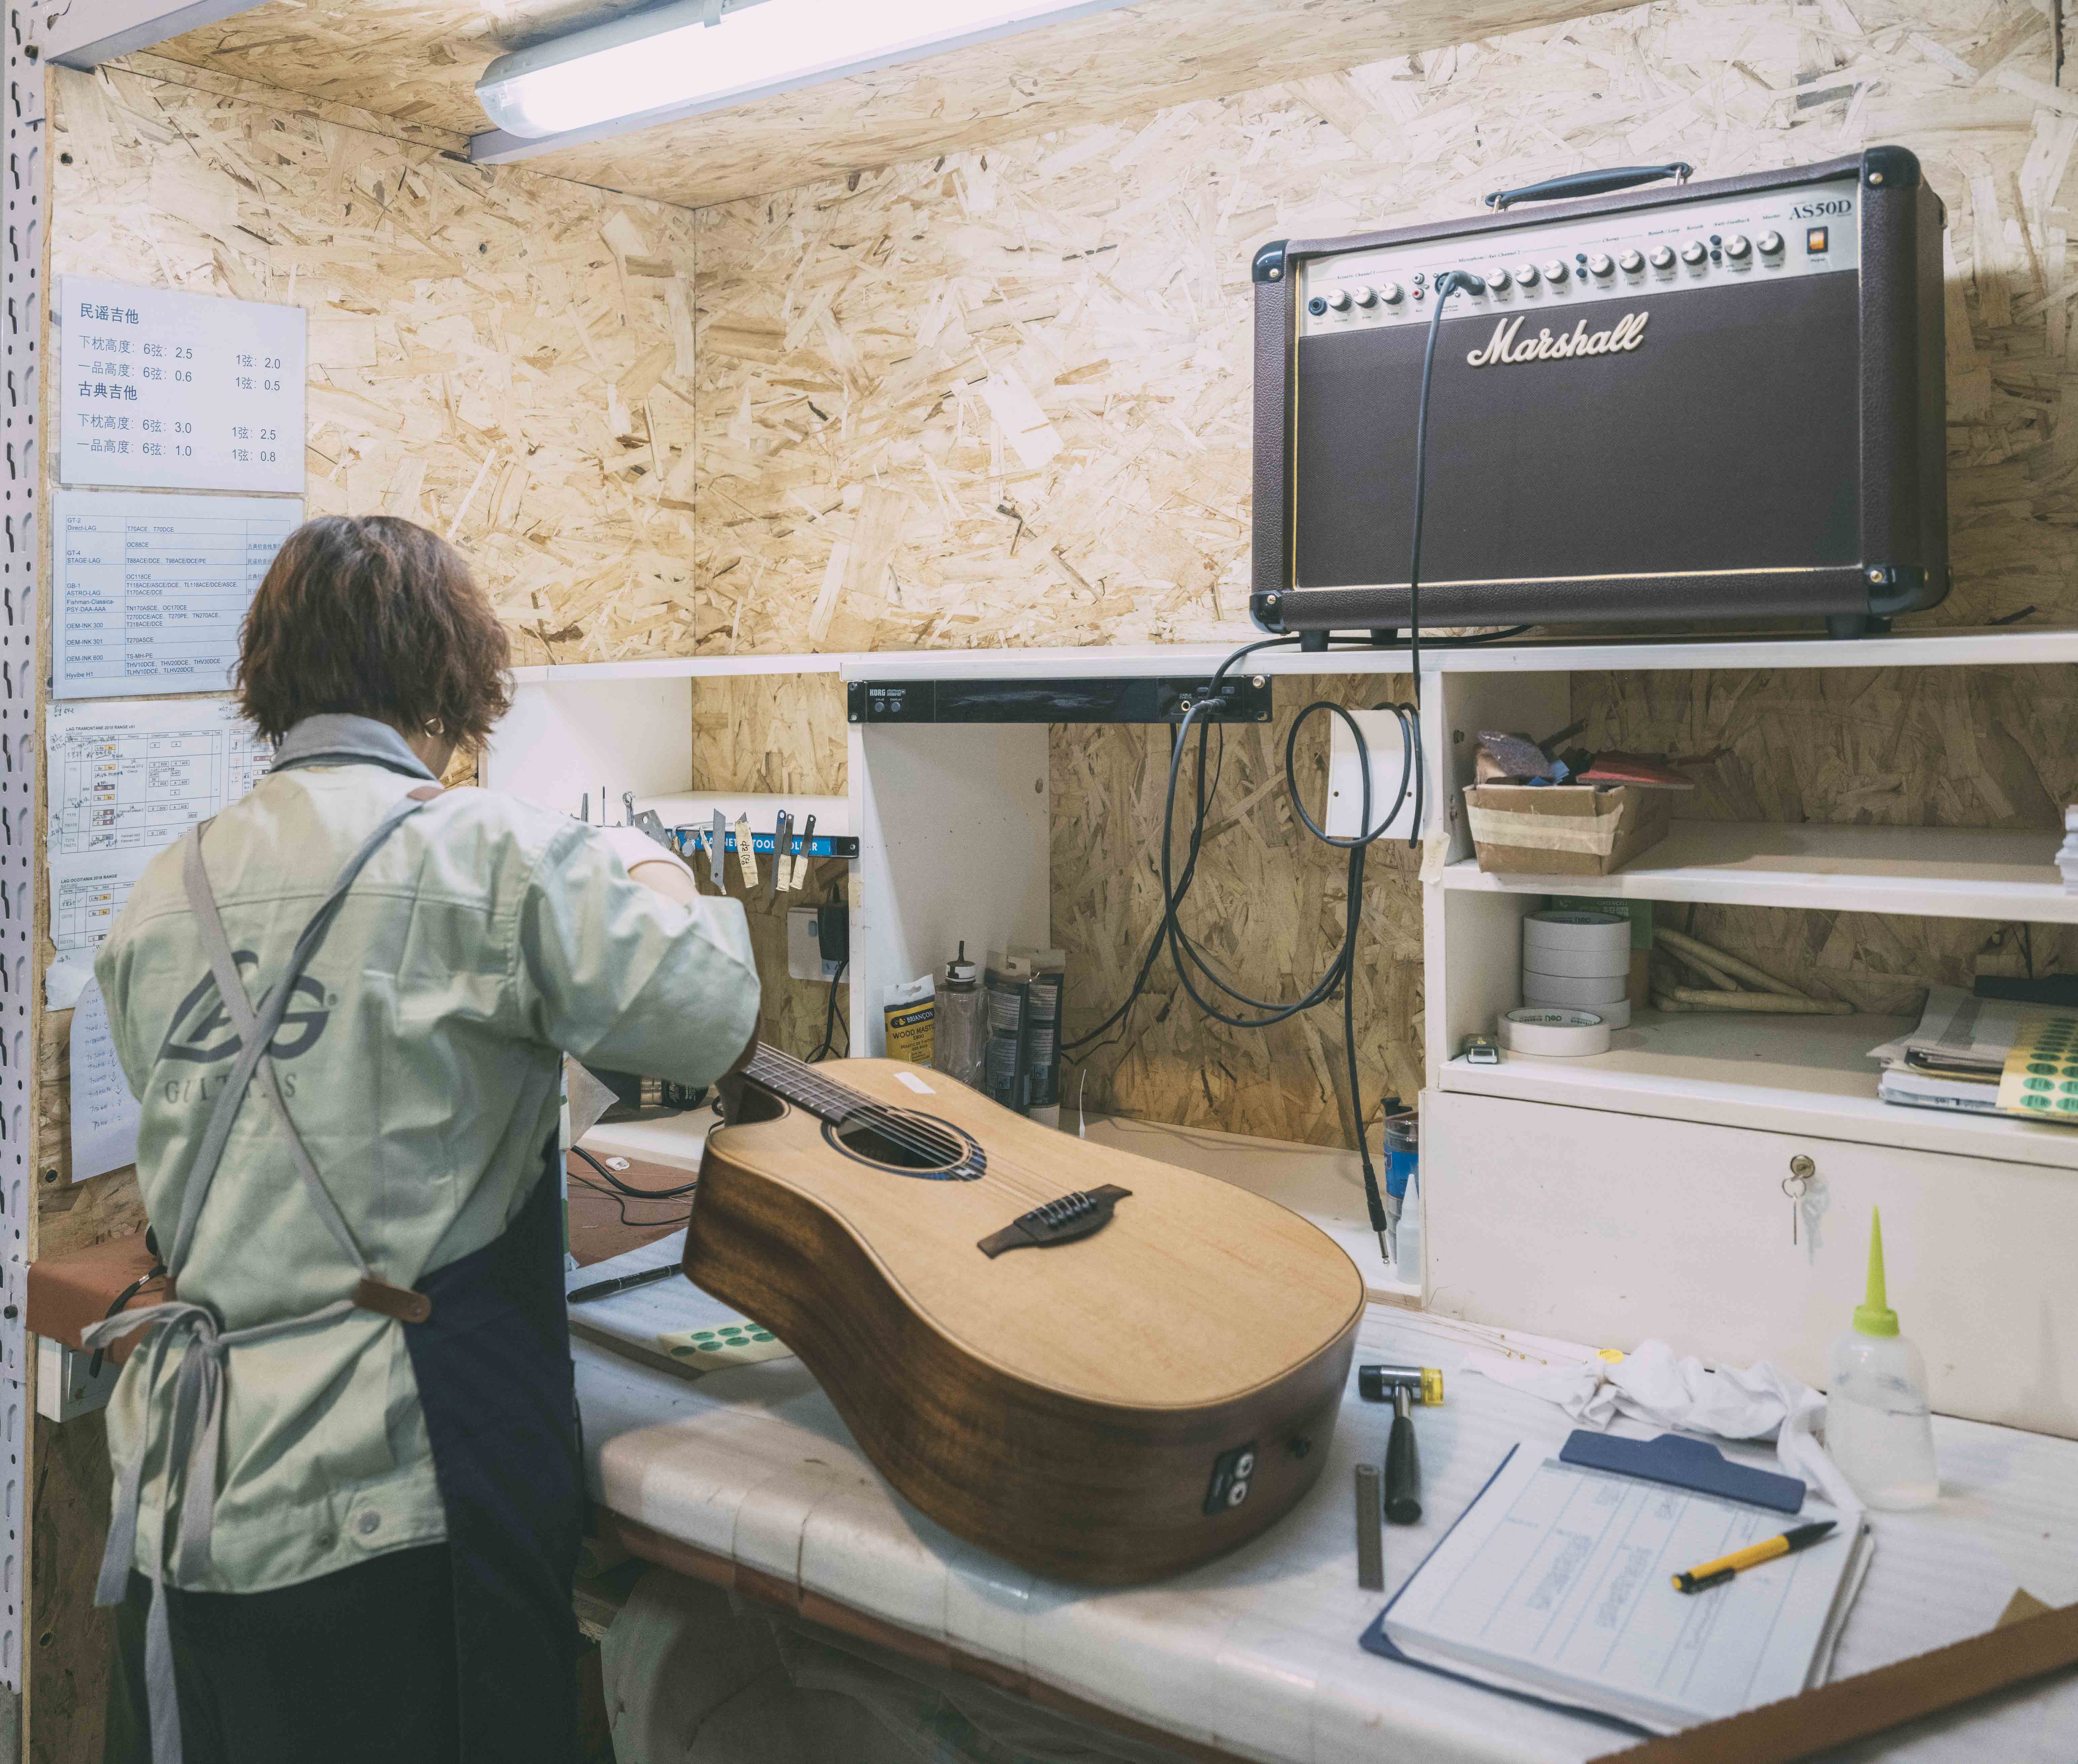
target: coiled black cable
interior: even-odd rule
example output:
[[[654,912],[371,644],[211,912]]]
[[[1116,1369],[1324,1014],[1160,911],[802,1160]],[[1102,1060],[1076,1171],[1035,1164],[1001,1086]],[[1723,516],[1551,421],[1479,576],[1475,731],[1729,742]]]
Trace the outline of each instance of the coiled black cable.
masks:
[[[1401,737],[1403,765],[1391,807],[1374,824],[1371,759],[1360,726],[1346,707],[1324,699],[1304,706],[1287,731],[1285,749],[1286,785],[1296,816],[1310,836],[1347,853],[1346,906],[1342,939],[1319,980],[1294,1001],[1258,1000],[1220,977],[1185,930],[1179,913],[1196,876],[1210,797],[1205,780],[1209,713],[1222,699],[1225,678],[1247,655],[1303,642],[1296,634],[1255,640],[1235,650],[1214,671],[1207,695],[1187,710],[1174,737],[1165,800],[1161,855],[1162,918],[1125,1001],[1093,1030],[1062,1045],[1065,1054],[1087,1047],[1125,1019],[1144,993],[1157,959],[1166,947],[1184,992],[1201,1010],[1222,1025],[1244,1029],[1266,1029],[1325,1002],[1340,991],[1353,1136],[1362,1167],[1370,1223],[1383,1243],[1387,1221],[1365,1128],[1354,1010],[1354,986],[1367,854],[1413,796],[1408,846],[1418,849],[1428,805],[1421,730],[1420,562],[1426,493],[1427,421],[1440,320],[1449,295],[1463,287],[1479,292],[1484,284],[1462,271],[1446,271],[1437,276],[1417,413],[1415,475],[1410,541],[1408,630],[1413,701],[1375,706],[1395,715]],[[1342,718],[1356,742],[1361,782],[1359,833],[1346,839],[1330,835],[1307,812],[1296,777],[1296,746],[1300,730],[1311,717],[1322,711]],[[1189,736],[1195,725],[1198,737],[1191,821],[1181,873],[1175,867],[1175,808]],[[1520,625],[1474,637],[1444,640],[1431,647],[1467,647],[1504,641],[1530,629]],[[1204,995],[1191,976],[1194,968],[1213,991],[1261,1016],[1235,1015]]]

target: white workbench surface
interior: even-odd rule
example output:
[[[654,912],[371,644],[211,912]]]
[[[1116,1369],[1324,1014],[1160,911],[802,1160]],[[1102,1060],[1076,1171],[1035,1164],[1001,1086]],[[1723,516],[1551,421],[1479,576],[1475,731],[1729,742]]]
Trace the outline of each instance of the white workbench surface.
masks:
[[[776,1360],[688,1382],[579,1344],[577,1369],[593,1494],[612,1510],[658,1532],[1179,1737],[1271,1764],[1342,1764],[1363,1759],[1571,1764],[1630,1743],[1609,1730],[1365,1653],[1357,1639],[1384,1601],[1355,1586],[1352,1465],[1382,1461],[1390,1411],[1350,1395],[1322,1478],[1301,1506],[1246,1548],[1182,1578],[1147,1588],[1090,1590],[1037,1578],[952,1537],[900,1501],[874,1471],[798,1360]],[[1944,1496],[1934,1509],[1909,1515],[1877,1515],[1874,1562],[1838,1650],[1834,1676],[1853,1674],[1991,1628],[2017,1586],[2057,1606],[2078,1600],[2078,1443],[1945,1419],[1936,1423]],[[1417,1412],[1427,1517],[1418,1528],[1386,1528],[1387,1591],[1396,1588],[1517,1439],[1556,1448],[1572,1425],[1555,1407],[1458,1370],[1465,1351],[1507,1342],[1533,1357],[1576,1357],[1584,1352],[1375,1306],[1364,1322],[1357,1359],[1440,1365],[1446,1373],[1446,1405]],[[2068,1674],[1838,1756],[1945,1764],[2068,1764],[2078,1754],[2078,1682]]]

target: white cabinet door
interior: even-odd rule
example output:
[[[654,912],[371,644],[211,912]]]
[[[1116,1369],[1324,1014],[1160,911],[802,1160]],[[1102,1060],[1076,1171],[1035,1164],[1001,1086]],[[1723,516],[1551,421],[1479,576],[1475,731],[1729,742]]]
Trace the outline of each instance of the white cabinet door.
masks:
[[[1422,1185],[1425,1207],[1428,1308],[1446,1315],[1626,1350],[1654,1336],[1708,1361],[1742,1365],[1766,1357],[1815,1386],[1826,1382],[1826,1347],[1863,1297],[1871,1207],[1883,1209],[1890,1302],[1926,1358],[1937,1411],[2078,1438],[2078,1177],[2052,1168],[1433,1090],[1423,1097]],[[1813,1186],[1826,1206],[1813,1234],[1801,1218],[1792,1243],[1792,1204],[1780,1186],[1800,1154],[1814,1160]]]

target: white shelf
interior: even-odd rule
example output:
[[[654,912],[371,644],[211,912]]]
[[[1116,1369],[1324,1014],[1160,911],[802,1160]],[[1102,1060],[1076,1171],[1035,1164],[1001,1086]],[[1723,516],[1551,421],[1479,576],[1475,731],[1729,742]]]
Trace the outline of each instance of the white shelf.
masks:
[[[1468,859],[1448,865],[1439,874],[1444,888],[1516,894],[1562,894],[2047,922],[2078,922],[2078,897],[2066,893],[2054,859],[2063,838],[2061,830],[2010,831],[1907,826],[1676,821],[1667,837],[1624,869],[1608,876],[1540,877],[1488,874]]]
[[[1497,1066],[1471,1066],[1455,1057],[1443,1068],[1437,1081],[1445,1089],[1500,1097],[1999,1160],[2078,1172],[2078,1129],[1891,1105],[1877,1101],[1878,1066],[1866,1057],[1867,1050],[1912,1029],[1917,1018],[1884,1016],[1799,1017],[1665,1014],[1649,1010],[1635,1014],[1631,1027],[1615,1033],[1609,1053],[1579,1059],[1505,1053]]]
[[[777,654],[702,656],[520,667],[511,671],[518,685],[558,684],[645,679],[686,679],[705,677],[793,675],[813,673],[838,673],[845,663],[861,658],[847,654]]]
[[[1802,637],[1725,635],[1702,640],[1574,638],[1458,649],[1431,646],[1424,651],[1424,673],[1502,673],[1667,670],[2027,665],[2078,662],[2078,631],[1947,629],[1844,642]],[[1237,648],[1264,634],[1238,625],[1230,642],[814,653],[749,654],[528,666],[512,670],[521,685],[836,672],[847,680],[1089,679],[1208,674]],[[1341,647],[1316,654],[1283,648],[1258,652],[1242,664],[1247,672],[1291,675],[1407,672],[1409,652],[1403,643],[1383,648]]]
[[[1951,629],[1846,642],[1801,637],[1726,635],[1705,639],[1556,640],[1504,646],[1425,649],[1423,672],[1511,674],[1614,671],[2036,665],[2078,662],[2078,631]],[[1150,675],[1208,674],[1250,636],[1237,629],[1233,644],[1136,645],[876,652],[845,656],[841,671],[846,679],[1114,678]],[[1407,672],[1409,655],[1404,644],[1383,648],[1338,648],[1316,654],[1283,648],[1257,652],[1240,665],[1245,672],[1287,675]]]
[[[1650,637],[1605,641],[1579,640],[1436,651],[1437,671],[1491,673],[1711,670],[1714,669],[1995,666],[2037,665],[2078,662],[2078,630],[1948,627],[1851,640],[1729,633],[1698,642]]]

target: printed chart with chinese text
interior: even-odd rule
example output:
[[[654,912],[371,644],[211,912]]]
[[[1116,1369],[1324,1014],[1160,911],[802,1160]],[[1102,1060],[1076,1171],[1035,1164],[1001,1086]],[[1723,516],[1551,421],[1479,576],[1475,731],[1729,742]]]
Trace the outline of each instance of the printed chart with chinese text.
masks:
[[[77,275],[61,277],[58,311],[62,365],[60,479],[64,483],[297,494],[303,490],[307,315],[303,308],[168,291]]]

